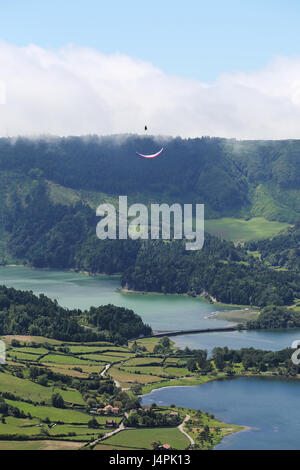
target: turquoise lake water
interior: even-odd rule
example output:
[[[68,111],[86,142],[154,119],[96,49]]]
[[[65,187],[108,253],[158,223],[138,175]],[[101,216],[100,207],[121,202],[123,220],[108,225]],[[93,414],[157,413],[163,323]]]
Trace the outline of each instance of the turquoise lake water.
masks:
[[[300,450],[300,408],[298,404],[300,393],[300,382],[296,380],[289,380],[258,378],[236,378],[210,382],[199,386],[185,387],[172,387],[155,390],[143,397],[143,404],[148,405],[154,402],[159,405],[169,405],[173,403],[178,406],[187,407],[209,412],[226,423],[249,426],[251,430],[233,434],[223,439],[216,449],[240,450]]]
[[[232,435],[222,441],[217,449],[300,449],[300,409],[297,404],[300,393],[300,382],[293,380],[253,378],[236,378],[232,380],[217,381],[194,387],[174,387],[156,390],[144,398],[144,403],[172,404],[209,411],[225,422],[250,426],[252,430]],[[145,322],[151,325],[154,330],[167,330],[209,328],[229,325],[228,321],[218,320],[211,316],[213,312],[225,308],[206,303],[204,300],[175,295],[125,294],[117,291],[120,286],[119,277],[106,276],[92,277],[77,273],[49,270],[38,270],[22,267],[0,267],[0,283],[23,290],[31,290],[36,294],[42,293],[58,301],[63,307],[86,309],[90,307],[109,303],[132,309],[142,317]],[[283,331],[256,331],[204,333],[172,337],[176,345],[183,348],[187,346],[196,349],[207,349],[210,353],[215,346],[227,346],[234,349],[246,347],[269,350],[279,350],[290,346],[293,340],[300,339],[300,330],[287,330]]]
[[[151,325],[154,330],[171,330],[191,328],[210,328],[228,325],[227,321],[205,318],[221,308],[210,304],[199,298],[191,298],[187,296],[147,294],[122,293],[117,291],[120,286],[120,279],[116,276],[103,276],[93,277],[77,273],[49,270],[38,270],[22,267],[0,267],[0,283],[23,290],[31,290],[36,294],[43,293],[49,297],[57,300],[60,305],[70,308],[87,309],[91,306],[97,306],[110,303],[115,305],[132,309],[143,318],[145,322]]]
[[[93,277],[78,273],[50,270],[38,270],[22,267],[0,267],[0,283],[23,290],[31,290],[36,294],[43,293],[51,298],[57,300],[63,307],[87,309],[91,306],[97,306],[110,303],[132,309],[138,314],[155,330],[167,330],[209,328],[228,326],[229,322],[215,319],[211,314],[218,310],[224,310],[224,307],[209,304],[202,299],[173,295],[162,295],[123,293],[117,291],[120,287],[120,279],[116,276],[105,276]],[[210,353],[216,345],[239,349],[243,347],[251,347],[272,350],[279,350],[290,346],[293,340],[300,339],[300,330],[287,330],[273,332],[257,331],[205,333],[193,335],[176,336],[172,338],[176,345],[183,348],[187,346],[194,349],[207,349]]]

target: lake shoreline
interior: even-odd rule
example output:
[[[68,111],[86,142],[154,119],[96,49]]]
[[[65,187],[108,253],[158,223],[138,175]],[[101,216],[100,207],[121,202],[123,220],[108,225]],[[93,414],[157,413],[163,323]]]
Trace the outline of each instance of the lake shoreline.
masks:
[[[217,301],[217,299],[210,295],[206,292],[202,294],[198,295],[190,295],[187,293],[166,293],[149,291],[140,291],[120,287],[115,290],[119,293],[123,294],[154,295],[175,296],[192,298],[204,300],[207,304],[212,305],[216,305],[217,307],[221,307],[237,309],[244,310],[252,308],[253,309],[257,309],[259,308],[248,305],[227,304],[222,302]],[[97,273],[92,273],[88,271],[76,269],[75,268],[65,269],[46,267],[42,267],[38,268],[27,264],[3,264],[2,267],[9,268],[26,268],[38,271],[51,271],[68,272],[80,274],[87,276],[94,277],[105,277],[117,278],[122,276],[122,273],[116,273],[112,274],[96,272]]]
[[[232,381],[244,378],[248,379],[252,379],[273,380],[287,382],[291,380],[300,380],[300,375],[293,377],[284,377],[272,374],[273,375],[255,375],[248,374],[244,375],[237,375],[233,377],[222,376],[216,377],[207,377],[208,380],[201,383],[195,384],[170,385],[165,387],[160,387],[154,388],[149,392],[144,393],[139,397],[143,398],[150,395],[157,390],[171,389],[175,389],[184,387],[188,387],[192,388],[200,386],[215,381]],[[214,413],[216,419],[226,425],[232,426],[232,430],[226,435],[221,438],[218,443],[215,444],[212,450],[220,450],[216,448],[222,443],[224,439],[229,438],[234,435],[246,432],[259,430],[259,426],[253,426],[229,423],[223,418]],[[191,410],[196,410],[196,408],[188,406]],[[175,400],[172,398],[170,398],[170,402]],[[234,429],[238,427],[243,429]],[[181,405],[175,405],[178,406],[183,406]]]
[[[232,423],[228,423],[221,419],[216,416],[217,421],[218,420],[224,424],[230,426],[232,426],[232,429],[229,429],[230,432],[222,437],[215,445],[212,450],[215,450],[216,447],[221,444],[222,441],[227,437],[231,436],[231,435],[249,431],[252,431],[256,429],[256,428],[246,425],[237,425]],[[223,376],[225,377],[212,378],[204,382],[194,385],[179,385],[169,386],[158,388],[151,390],[151,392],[141,395],[138,396],[142,399],[145,395],[149,395],[154,391],[159,389],[161,390],[172,389],[184,387],[188,386],[189,387],[193,387],[202,385],[205,383],[211,382],[215,380],[223,380],[230,379],[229,377]],[[197,409],[191,408],[189,409],[193,410]],[[243,428],[241,429],[236,429],[238,428]]]
[[[141,395],[148,395],[153,391],[171,388],[190,387],[194,387],[203,385],[210,382],[217,381],[233,380],[241,378],[254,379],[270,380],[289,381],[293,380],[300,381],[300,374],[296,376],[288,377],[290,376],[281,376],[274,374],[267,373],[255,374],[237,374],[234,376],[227,376],[224,374],[217,376],[204,376],[197,378],[193,378],[188,384],[189,378],[177,379],[177,381],[182,383],[175,385],[169,385],[163,386],[163,381],[150,384],[143,387],[144,389],[148,389]],[[176,382],[176,379],[173,381]],[[183,382],[186,380],[186,383]]]

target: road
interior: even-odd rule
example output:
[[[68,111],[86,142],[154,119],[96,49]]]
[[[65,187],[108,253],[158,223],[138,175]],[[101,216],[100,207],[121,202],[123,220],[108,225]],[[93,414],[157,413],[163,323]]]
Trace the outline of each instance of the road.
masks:
[[[107,433],[101,437],[90,443],[84,445],[83,447],[89,447],[93,448],[96,444],[124,430],[125,428],[125,427],[122,421],[119,426],[114,430],[108,433]]]
[[[101,377],[104,377],[107,371],[111,366],[111,364],[107,364],[103,370],[100,374]]]
[[[100,374],[100,376],[104,377],[106,373],[112,365],[113,364],[107,364],[103,370]],[[113,379],[114,383],[115,383],[116,387],[121,388],[123,390],[129,390],[129,388],[122,388],[120,384],[117,380]]]
[[[186,432],[184,430],[184,426],[186,423],[186,422],[190,420],[190,415],[187,414],[183,422],[178,426],[178,430],[188,438],[192,446],[193,444],[194,446],[195,442],[191,436]]]

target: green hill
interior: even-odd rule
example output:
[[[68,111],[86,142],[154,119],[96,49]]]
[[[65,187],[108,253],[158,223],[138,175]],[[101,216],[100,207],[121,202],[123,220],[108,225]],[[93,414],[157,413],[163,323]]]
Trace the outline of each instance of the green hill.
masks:
[[[226,241],[211,242],[207,235],[203,252],[187,254],[175,247],[170,249],[179,257],[174,264],[170,263],[167,245],[156,245],[150,242],[145,252],[145,244],[139,240],[99,240],[94,232],[98,221],[95,210],[100,203],[107,202],[116,204],[120,195],[127,195],[130,202],[205,203],[206,230],[217,237],[236,242],[249,242],[267,238],[285,237],[291,224],[298,224],[300,217],[300,175],[299,171],[300,141],[244,142],[214,138],[190,139],[170,139],[164,142],[165,151],[161,157],[151,162],[137,157],[135,151],[141,149],[146,153],[157,147],[157,139],[129,136],[125,137],[55,138],[44,140],[18,139],[14,141],[0,138],[0,263],[28,263],[36,267],[83,270],[92,273],[123,273],[123,282],[138,290],[201,293],[203,290],[225,302],[264,304],[274,301],[280,305],[288,303],[300,295],[297,288],[298,276],[268,269],[277,259],[281,268],[298,267],[300,258],[298,246],[291,245],[288,254],[288,262],[278,255],[278,243],[267,245],[261,244],[248,246],[244,249],[228,245]],[[214,246],[214,253],[210,252],[209,246]],[[156,262],[147,263],[155,256]],[[253,257],[246,251],[255,252]],[[205,267],[210,264],[211,270]]]
[[[87,201],[93,205],[104,195],[113,198],[123,193],[137,202],[175,202],[204,203],[206,207],[206,218],[233,217],[264,217],[271,220],[293,223],[300,219],[300,174],[299,170],[300,144],[299,140],[279,141],[239,141],[216,138],[186,139],[164,139],[132,136],[53,138],[41,140],[18,139],[14,140],[0,139],[0,173],[10,180],[13,173],[19,177],[20,190],[25,192],[28,179],[34,180],[41,177],[50,182],[51,196],[54,202],[69,204],[79,200]],[[165,150],[162,156],[150,162],[137,157],[136,151],[151,152],[160,145],[164,145]],[[7,181],[0,190],[7,188]]]

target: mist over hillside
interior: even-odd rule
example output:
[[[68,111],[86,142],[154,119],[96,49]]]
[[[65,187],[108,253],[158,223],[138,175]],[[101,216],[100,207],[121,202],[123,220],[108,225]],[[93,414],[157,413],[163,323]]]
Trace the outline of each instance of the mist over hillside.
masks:
[[[264,306],[271,303],[286,305],[299,296],[299,246],[298,239],[300,212],[299,208],[300,194],[299,165],[300,141],[259,141],[243,142],[214,138],[186,139],[165,139],[133,136],[51,138],[0,140],[0,264],[23,263],[40,268],[73,269],[93,273],[122,274],[122,284],[129,289],[212,296],[224,302]],[[127,195],[129,203],[180,202],[205,204],[205,217],[213,219],[229,216],[234,221],[246,220],[256,216],[263,216],[267,219],[295,224],[293,235],[279,235],[279,241],[269,244],[249,244],[245,247],[206,235],[203,249],[198,252],[187,252],[180,242],[158,243],[152,240],[99,240],[96,235],[96,207],[102,202],[110,202],[117,206],[119,195]],[[135,152],[152,153],[162,146],[166,149],[161,156],[150,161],[137,156]],[[287,239],[289,243],[284,257],[279,257],[276,251]],[[276,271],[271,267],[274,263],[290,272]],[[288,225],[277,223],[279,227]],[[225,219],[217,222],[223,224]]]
[[[128,136],[50,138],[28,139],[0,139],[0,173],[11,172],[31,178],[40,177],[65,187],[77,190],[95,191],[117,196],[123,194],[134,197],[137,202],[148,201],[204,203],[206,207],[206,217],[210,218],[231,215],[239,217],[263,216],[270,220],[277,220],[292,223],[300,219],[299,200],[300,202],[300,141],[239,141],[205,137],[197,139],[165,138],[130,135]],[[135,152],[152,153],[162,146],[166,147],[163,155],[156,159],[148,161],[137,156]]]

